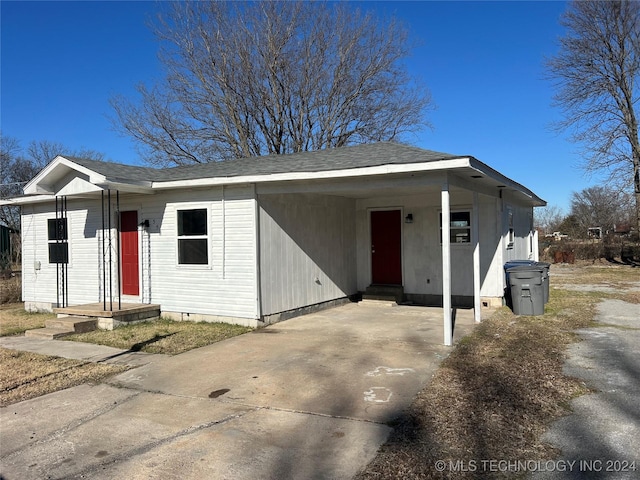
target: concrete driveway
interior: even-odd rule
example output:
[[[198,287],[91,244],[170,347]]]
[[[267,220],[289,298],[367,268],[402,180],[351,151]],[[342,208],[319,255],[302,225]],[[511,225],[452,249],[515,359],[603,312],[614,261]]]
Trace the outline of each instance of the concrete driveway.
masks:
[[[575,480],[587,478],[594,479],[629,480],[640,479],[640,306],[615,299],[607,299],[598,304],[596,319],[600,326],[577,330],[583,340],[569,347],[564,373],[579,378],[596,391],[591,394],[581,396],[571,401],[572,414],[555,421],[542,439],[559,449],[562,453],[556,464],[565,468],[544,468],[528,477],[532,480]],[[580,285],[580,290],[589,290]]]
[[[2,434],[0,446],[1,472],[4,479],[81,478],[106,479],[126,478],[307,479],[350,479],[370,461],[391,430],[387,423],[398,416],[430,378],[451,348],[442,346],[442,309],[433,308],[383,306],[377,303],[358,303],[289,320],[258,331],[172,357],[159,356],[148,363],[111,379],[107,384],[84,385],[0,409]],[[461,338],[473,329],[472,311],[458,310],[454,339]]]

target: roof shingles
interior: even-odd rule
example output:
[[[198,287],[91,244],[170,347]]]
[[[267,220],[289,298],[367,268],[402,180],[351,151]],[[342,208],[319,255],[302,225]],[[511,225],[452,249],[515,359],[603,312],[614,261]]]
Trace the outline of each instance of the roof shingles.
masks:
[[[252,175],[266,175],[293,172],[314,172],[372,167],[386,165],[430,162],[460,158],[460,156],[389,142],[377,143],[282,155],[275,155],[238,159],[209,163],[158,169],[70,157],[64,157],[69,160],[103,175],[109,179],[126,179],[136,181],[151,181],[155,182],[187,180],[206,178],[219,178]]]

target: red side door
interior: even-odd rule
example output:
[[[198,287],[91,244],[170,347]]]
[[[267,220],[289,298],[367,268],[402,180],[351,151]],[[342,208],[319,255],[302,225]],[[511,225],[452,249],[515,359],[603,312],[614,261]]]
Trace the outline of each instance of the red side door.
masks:
[[[127,295],[139,295],[139,268],[138,245],[138,220],[137,211],[125,211],[120,213],[121,233],[121,257],[122,279],[122,294]]]
[[[402,285],[401,246],[401,210],[389,210],[387,211],[371,211],[371,240],[372,262],[372,284],[393,285]]]

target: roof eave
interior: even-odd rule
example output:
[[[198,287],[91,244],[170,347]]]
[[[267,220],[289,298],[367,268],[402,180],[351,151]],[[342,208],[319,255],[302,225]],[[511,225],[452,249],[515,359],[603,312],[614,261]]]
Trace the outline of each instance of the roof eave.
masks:
[[[387,164],[378,166],[322,171],[298,172],[290,172],[270,174],[235,176],[231,177],[210,177],[197,179],[153,182],[153,190],[201,187],[222,185],[247,184],[290,181],[330,179],[370,176],[386,174],[437,171],[469,167],[470,157],[460,157],[436,162],[428,162],[393,164]]]
[[[115,181],[108,178],[105,182],[95,183],[96,186],[101,188],[104,190],[116,190],[120,192],[127,193],[149,194],[153,194],[154,192],[152,188],[152,182],[148,181],[125,181],[119,180]]]
[[[17,197],[10,198],[6,199],[0,199],[0,206],[19,206],[31,204],[41,203],[45,203],[53,201],[56,199],[55,195],[47,194],[37,194],[35,195],[28,195]]]
[[[507,177],[491,167],[473,157],[469,157],[470,161],[470,167],[482,174],[491,178],[508,188],[510,188],[520,193],[529,199],[533,206],[546,206],[548,203],[539,197],[530,190],[519,183]]]
[[[32,180],[27,183],[23,189],[25,195],[42,194],[54,194],[50,183],[46,183],[45,179],[54,172],[56,168],[63,166],[75,170],[88,176],[91,183],[97,183],[105,181],[104,176],[92,170],[78,164],[60,155],[58,155],[37,174]]]

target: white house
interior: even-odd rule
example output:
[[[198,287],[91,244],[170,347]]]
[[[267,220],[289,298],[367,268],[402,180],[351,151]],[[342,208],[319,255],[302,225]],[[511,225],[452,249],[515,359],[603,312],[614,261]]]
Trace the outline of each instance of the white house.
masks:
[[[50,310],[56,306],[118,301],[160,304],[162,315],[175,318],[218,321],[260,326],[362,293],[378,285],[391,285],[410,302],[443,306],[446,345],[451,343],[451,306],[474,306],[479,321],[481,303],[502,302],[504,283],[503,263],[512,259],[537,259],[537,243],[533,226],[533,207],[546,205],[536,194],[472,157],[446,154],[393,143],[379,143],[295,154],[243,159],[190,166],[158,169],[58,156],[24,187],[25,196],[3,202],[22,205],[23,299],[27,310]]]

